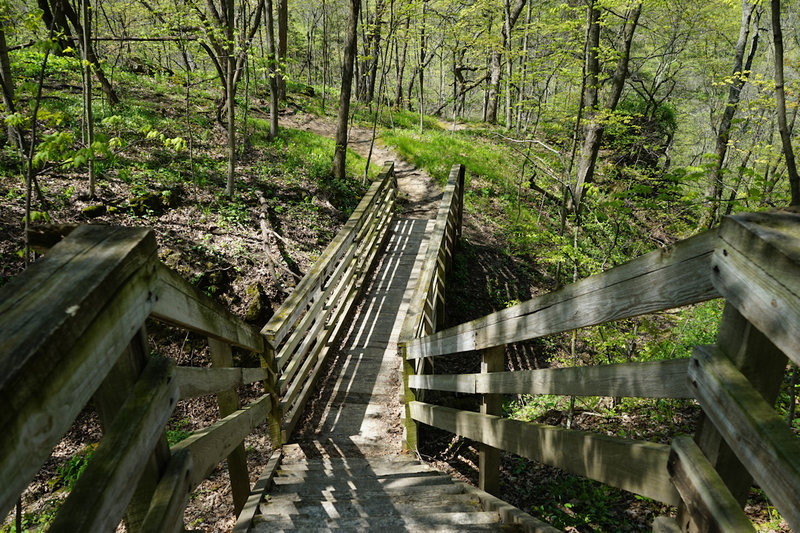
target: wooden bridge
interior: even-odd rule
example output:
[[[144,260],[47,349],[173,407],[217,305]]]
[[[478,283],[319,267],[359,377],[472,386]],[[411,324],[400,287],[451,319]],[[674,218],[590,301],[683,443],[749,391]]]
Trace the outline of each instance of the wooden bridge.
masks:
[[[81,225],[55,246],[41,260],[0,290],[0,503],[4,516],[90,400],[100,414],[104,437],[51,527],[51,532],[113,531],[123,519],[129,532],[184,531],[183,512],[190,494],[220,463],[227,460],[237,515],[236,531],[379,529],[455,531],[492,530],[557,531],[497,498],[500,452],[505,450],[678,507],[677,518],[657,518],[654,531],[753,531],[742,507],[748,488],[757,482],[794,530],[800,532],[800,442],[772,408],[788,359],[800,364],[800,216],[792,213],[748,214],[727,218],[720,227],[554,292],[443,331],[445,278],[460,235],[465,168],[454,166],[435,220],[396,217],[397,184],[389,162],[344,227],[272,319],[260,332],[250,327],[160,264],[152,230]],[[719,297],[727,299],[717,344],[697,347],[691,359],[587,367],[506,372],[505,345]],[[500,416],[501,395],[516,393],[698,399],[704,418],[694,437],[680,437],[665,445],[517,421]],[[480,442],[480,489],[453,480],[402,452],[390,433],[401,432],[405,449],[417,448],[417,423],[428,424]],[[213,368],[176,367],[172,360],[150,356],[143,325],[148,317],[208,336]],[[215,394],[221,419],[170,448],[164,428],[178,399]],[[243,439],[267,419],[275,452],[252,488],[244,454]],[[481,373],[453,375],[430,373],[436,357],[477,351],[482,355]],[[480,413],[426,403],[425,391],[452,391],[480,396]],[[260,368],[233,368],[232,345],[261,355]],[[266,394],[242,407],[235,388],[261,381]],[[334,385],[328,397],[315,398],[322,378]],[[402,395],[386,394],[402,379]],[[386,420],[398,420],[397,428],[386,433]]]

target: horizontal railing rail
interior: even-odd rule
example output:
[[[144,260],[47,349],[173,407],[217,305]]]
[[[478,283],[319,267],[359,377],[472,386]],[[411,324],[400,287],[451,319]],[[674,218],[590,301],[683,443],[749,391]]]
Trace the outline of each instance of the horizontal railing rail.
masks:
[[[273,407],[271,436],[274,442],[283,442],[288,438],[298,421],[326,359],[331,343],[336,339],[361,292],[363,284],[387,235],[392,219],[397,191],[393,162],[387,162],[348,221],[261,332],[267,343],[267,356],[271,363],[271,370],[276,376],[276,393],[281,399]]]
[[[128,531],[183,531],[183,513],[190,492],[221,462],[227,459],[236,510],[241,509],[249,494],[249,476],[242,443],[246,435],[265,420],[274,399],[268,394],[241,408],[235,387],[270,378],[264,368],[232,368],[231,346],[240,346],[263,357],[266,345],[260,333],[161,264],[152,230],[98,226],[79,226],[63,232],[67,236],[25,272],[0,289],[0,394],[6,407],[0,414],[5,429],[0,436],[0,510],[6,514],[85,406],[91,401],[99,415],[104,434],[87,466],[54,519],[49,531],[106,531],[115,529],[124,516]],[[178,368],[172,359],[151,358],[143,325],[148,316],[208,337],[213,368]],[[178,399],[216,393],[222,419],[170,448],[164,430]]]
[[[487,491],[497,491],[500,449],[679,507],[680,530],[753,530],[741,507],[753,478],[792,527],[800,531],[800,441],[772,407],[788,361],[800,361],[800,215],[788,212],[740,215],[726,218],[721,227],[644,256],[551,293],[455,327],[403,342],[401,348],[408,363],[477,350],[482,356],[481,372],[468,374],[424,374],[425,366],[415,365],[420,371],[406,378],[412,396],[430,390],[482,395],[480,413],[412,400],[406,409],[412,419],[480,442],[480,483]],[[693,358],[572,368],[505,371],[505,345],[593,325],[723,297],[727,303],[716,345],[695,348]],[[500,406],[503,394],[527,394],[659,398],[695,398],[708,422],[700,425],[694,438],[677,438],[669,445],[622,438],[502,418]],[[666,516],[656,521],[655,530],[670,531],[679,524]]]

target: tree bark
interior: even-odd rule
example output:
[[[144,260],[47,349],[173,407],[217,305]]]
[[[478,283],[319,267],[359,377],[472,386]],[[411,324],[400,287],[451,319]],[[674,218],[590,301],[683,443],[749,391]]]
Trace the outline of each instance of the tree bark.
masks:
[[[405,37],[403,40],[402,51],[397,62],[396,75],[396,80],[395,106],[402,109],[402,108],[406,107],[403,103],[403,78],[405,67],[407,54],[408,40],[408,35],[410,24],[410,15],[405,18]]]
[[[775,58],[775,79],[778,125],[788,172],[791,192],[791,206],[800,206],[800,180],[797,169],[792,145],[790,132],[787,126],[783,66],[784,55],[781,22],[781,11],[780,0],[771,0],[771,12]]]
[[[355,55],[357,50],[357,33],[358,17],[361,5],[359,0],[350,0],[350,10],[349,19],[345,41],[342,71],[342,80],[335,145],[335,149],[332,172],[337,179],[343,179],[346,174],[346,155],[349,113],[349,108],[352,86]]]
[[[235,136],[235,85],[236,63],[234,44],[234,0],[226,0],[223,5],[225,20],[226,44],[225,48],[226,56],[226,64],[225,81],[227,97],[227,122],[228,144],[228,165],[227,174],[226,195],[229,197],[233,195],[234,187],[236,153]]]
[[[527,0],[516,0],[516,2],[510,10],[508,20],[508,24],[501,24],[502,44],[501,48],[491,51],[489,79],[490,83],[489,87],[488,104],[485,121],[493,124],[497,122],[497,110],[499,102],[499,92],[501,76],[501,50],[507,49],[507,43],[510,38],[510,33],[524,8]]]
[[[742,18],[734,56],[733,80],[729,90],[728,101],[723,112],[717,132],[715,149],[716,159],[711,173],[706,195],[710,203],[700,222],[701,227],[710,227],[717,223],[723,186],[723,168],[730,138],[730,132],[732,121],[738,107],[741,92],[749,76],[750,67],[758,45],[758,23],[761,12],[754,4],[750,4],[747,0],[742,0]],[[743,68],[744,57],[746,46],[749,39],[750,27],[754,12],[756,16],[755,31],[750,50],[746,63]]]
[[[272,140],[277,136],[278,131],[279,88],[278,81],[279,74],[277,67],[277,62],[275,40],[273,9],[273,4],[272,0],[265,0],[266,4],[267,32],[267,45],[269,72],[270,102],[270,122],[269,139]]]
[[[4,17],[0,17],[0,91],[2,91],[2,101],[7,115],[15,113],[14,94],[15,92],[13,80],[11,73],[7,44],[5,36],[5,25],[7,21]],[[12,146],[24,151],[23,140],[21,135],[18,129],[8,123],[7,128],[7,135]]]
[[[278,0],[277,10],[278,22],[278,30],[277,53],[279,64],[278,93],[281,100],[286,100],[286,80],[284,74],[287,62],[288,38],[288,0]]]
[[[581,202],[586,183],[591,182],[593,178],[596,162],[605,127],[604,122],[591,113],[590,109],[596,106],[599,99],[597,87],[598,83],[593,73],[599,72],[599,67],[594,66],[594,61],[599,61],[596,56],[589,51],[587,55],[587,73],[589,77],[587,85],[585,106],[587,110],[587,119],[578,167],[576,180],[568,206],[576,212],[580,212]],[[623,40],[621,54],[611,81],[610,91],[605,107],[606,113],[613,113],[618,103],[627,77],[631,45],[642,9],[642,3],[638,2],[628,11],[623,32]],[[599,22],[597,30],[599,33]]]

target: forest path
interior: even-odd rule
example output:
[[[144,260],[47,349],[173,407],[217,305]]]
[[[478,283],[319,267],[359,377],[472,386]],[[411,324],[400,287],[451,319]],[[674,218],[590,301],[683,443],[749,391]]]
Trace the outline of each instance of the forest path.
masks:
[[[386,161],[394,161],[399,192],[398,205],[401,209],[400,217],[408,218],[431,219],[435,218],[442,195],[441,187],[425,171],[402,159],[396,151],[375,141],[370,164],[380,167]],[[334,138],[337,125],[333,120],[303,113],[295,114],[282,114],[279,119],[282,125],[314,133],[325,137]],[[351,126],[349,132],[348,148],[366,158],[369,154],[372,133],[372,129],[359,126]]]

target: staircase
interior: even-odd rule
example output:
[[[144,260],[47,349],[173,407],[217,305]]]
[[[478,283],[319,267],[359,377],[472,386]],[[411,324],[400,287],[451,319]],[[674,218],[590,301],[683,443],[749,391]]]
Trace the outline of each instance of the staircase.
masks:
[[[297,444],[284,447],[286,455],[273,480],[273,486],[259,509],[260,513],[254,520],[253,532],[346,530],[355,531],[377,531],[389,529],[403,531],[433,530],[438,531],[497,531],[501,527],[499,514],[495,511],[484,511],[480,498],[466,491],[463,484],[409,457],[403,456],[365,457],[306,458]]]

